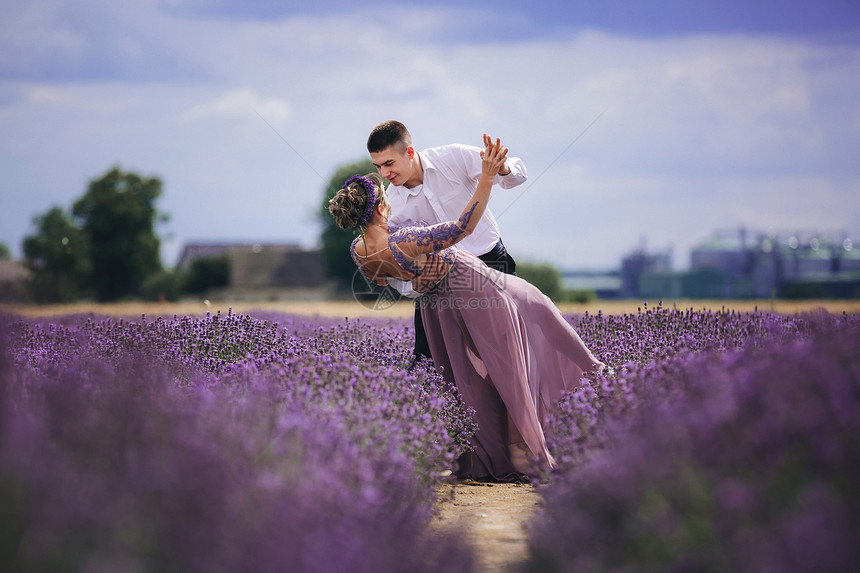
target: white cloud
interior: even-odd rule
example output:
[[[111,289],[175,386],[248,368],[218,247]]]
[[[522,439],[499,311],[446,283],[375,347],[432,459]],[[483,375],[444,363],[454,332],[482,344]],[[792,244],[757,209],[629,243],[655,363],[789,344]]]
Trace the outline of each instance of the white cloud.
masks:
[[[86,181],[114,163],[162,176],[166,186],[161,208],[169,213],[179,246],[183,238],[279,239],[313,244],[319,229],[314,213],[325,179],[341,164],[364,157],[367,133],[379,121],[395,118],[407,123],[419,148],[453,142],[477,144],[483,131],[501,136],[530,169],[529,189],[496,193],[493,203],[510,250],[530,257],[539,255],[567,266],[612,266],[644,236],[654,248],[673,243],[679,264],[686,264],[685,248],[718,227],[795,224],[805,218],[817,225],[846,226],[854,237],[860,236],[860,167],[855,156],[860,144],[860,48],[763,37],[711,36],[630,39],[589,30],[541,40],[467,44],[448,40],[469,28],[453,12],[442,10],[356,11],[347,15],[239,22],[175,18],[144,2],[120,22],[132,32],[126,40],[86,46],[86,54],[117,47],[127,76],[139,66],[151,77],[163,57],[182,63],[161,80],[104,79],[0,81],[0,159],[24,165],[6,185],[0,217],[0,241],[19,244],[24,222],[53,202],[68,202]],[[41,15],[32,44],[19,34],[16,45],[26,62],[44,56],[36,40],[58,31],[63,42],[84,36]],[[174,71],[186,68],[195,72],[186,79]],[[118,10],[107,9],[105,18],[120,18]]]
[[[189,109],[181,116],[183,120],[190,121],[234,119],[256,119],[256,115],[262,116],[266,121],[274,126],[284,125],[290,118],[292,114],[290,106],[285,100],[273,97],[263,99],[252,88],[242,88],[225,92],[214,100],[195,105]]]

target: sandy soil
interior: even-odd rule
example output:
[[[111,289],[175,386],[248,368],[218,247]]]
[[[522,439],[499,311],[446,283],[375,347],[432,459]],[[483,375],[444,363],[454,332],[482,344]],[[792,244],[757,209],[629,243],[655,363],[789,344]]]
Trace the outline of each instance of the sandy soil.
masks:
[[[437,490],[439,512],[432,525],[441,530],[452,529],[465,537],[474,548],[478,572],[497,573],[514,571],[517,564],[523,562],[528,556],[528,537],[524,527],[533,515],[541,499],[533,486],[525,484],[441,484]]]

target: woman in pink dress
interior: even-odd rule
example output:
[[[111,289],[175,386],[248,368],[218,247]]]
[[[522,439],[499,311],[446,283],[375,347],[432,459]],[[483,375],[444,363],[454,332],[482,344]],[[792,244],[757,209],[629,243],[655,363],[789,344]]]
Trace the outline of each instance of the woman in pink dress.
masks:
[[[552,302],[534,286],[519,278],[491,269],[471,253],[455,248],[457,242],[472,232],[487,206],[494,177],[505,160],[508,150],[485,134],[481,176],[475,192],[457,221],[389,230],[387,222],[390,211],[381,178],[377,174],[351,177],[330,202],[329,210],[341,228],[362,230],[350,248],[356,264],[370,280],[385,286],[388,276],[418,283],[421,311],[435,367],[457,387],[467,405],[475,409],[478,429],[472,439],[473,451],[460,457],[457,475],[461,478],[506,482],[524,479],[529,459],[536,458],[552,467],[555,462],[547,447],[541,422],[563,392],[578,386],[584,372],[604,369]]]

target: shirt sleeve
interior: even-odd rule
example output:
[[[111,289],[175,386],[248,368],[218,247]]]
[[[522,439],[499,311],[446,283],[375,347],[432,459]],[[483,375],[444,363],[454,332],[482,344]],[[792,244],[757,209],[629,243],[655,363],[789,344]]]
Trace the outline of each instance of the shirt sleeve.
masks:
[[[420,297],[422,294],[413,290],[411,281],[407,281],[389,277],[387,279],[388,285],[398,291],[404,297],[412,299]]]
[[[527,171],[525,166],[521,159],[517,157],[508,157],[505,164],[511,169],[510,173],[503,176],[498,174],[495,178],[494,183],[505,189],[509,189],[517,186],[523,183],[527,180]]]
[[[468,185],[463,190],[471,193],[481,176],[482,170],[481,148],[463,144],[453,146],[457,149],[456,164],[448,168],[455,169],[460,168],[474,185]],[[507,175],[495,175],[494,184],[506,189],[513,188],[527,181],[527,170],[522,160],[517,157],[507,157],[506,164],[512,171]]]

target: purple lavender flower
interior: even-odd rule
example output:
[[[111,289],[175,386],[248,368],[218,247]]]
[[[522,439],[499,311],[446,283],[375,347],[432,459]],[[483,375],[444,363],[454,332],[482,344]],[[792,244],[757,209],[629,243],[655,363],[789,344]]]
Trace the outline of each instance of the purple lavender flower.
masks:
[[[334,321],[278,316],[281,324],[230,313],[194,318],[116,320],[80,318],[46,326],[0,316],[0,497],[4,500],[0,514],[4,535],[0,561],[2,571],[82,568],[201,571],[281,571],[285,565],[296,571],[401,571],[472,570],[469,548],[453,536],[428,536],[434,484],[465,446],[470,435],[468,413],[459,406],[456,394],[430,369],[405,370],[410,350],[405,322]]]
[[[857,317],[820,314],[790,317],[700,313],[684,316],[635,316],[645,327],[634,336],[651,337],[648,325],[659,319],[675,318],[663,327],[677,333],[705,339],[699,325],[708,325],[707,344],[693,351],[688,344],[667,349],[668,340],[655,347],[665,349],[661,361],[647,361],[648,354],[630,354],[617,379],[599,379],[566,397],[550,424],[551,443],[563,462],[544,491],[544,510],[531,529],[531,571],[596,571],[619,570],[656,571],[845,571],[860,559],[855,537],[860,528],[860,448],[856,439],[860,428],[860,328]],[[620,346],[636,344],[627,338]]]

